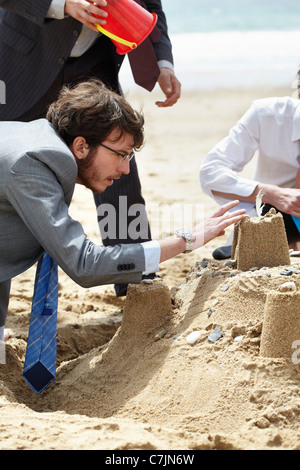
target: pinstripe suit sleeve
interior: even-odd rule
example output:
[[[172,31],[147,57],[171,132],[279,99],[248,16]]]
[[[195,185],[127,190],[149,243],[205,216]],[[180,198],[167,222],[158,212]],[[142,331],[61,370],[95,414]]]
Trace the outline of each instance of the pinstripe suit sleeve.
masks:
[[[166,60],[174,64],[173,58],[171,41],[168,35],[168,30],[166,17],[163,9],[161,0],[143,0],[144,3],[148,11],[151,12],[156,13],[158,17],[157,25],[161,33],[161,35],[157,43],[153,43],[155,53],[157,60]]]
[[[43,24],[48,10],[51,4],[52,0],[0,0],[0,7],[18,14],[28,20],[40,25]]]

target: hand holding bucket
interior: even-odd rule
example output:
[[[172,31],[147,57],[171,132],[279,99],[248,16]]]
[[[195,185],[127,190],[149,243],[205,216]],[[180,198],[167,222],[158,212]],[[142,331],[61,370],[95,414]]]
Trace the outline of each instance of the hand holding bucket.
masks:
[[[157,20],[157,15],[149,12],[138,4],[133,0],[107,0],[107,6],[101,8],[108,13],[108,17],[106,17],[106,23],[104,26],[96,25],[98,30],[110,38],[117,48],[117,53],[121,55],[125,54],[136,48],[149,36],[156,24]],[[100,18],[100,16],[92,15]]]

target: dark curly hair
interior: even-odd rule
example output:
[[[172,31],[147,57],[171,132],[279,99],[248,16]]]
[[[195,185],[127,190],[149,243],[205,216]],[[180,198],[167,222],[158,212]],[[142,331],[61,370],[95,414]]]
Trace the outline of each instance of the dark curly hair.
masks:
[[[133,148],[137,150],[140,149],[144,142],[144,118],[142,114],[134,110],[124,97],[107,88],[99,79],[91,79],[90,80],[82,82],[72,87],[68,86],[64,86],[61,91],[57,100],[50,105],[46,117],[69,146],[76,137],[80,136],[84,137],[88,145],[93,148],[103,142],[111,132],[117,129],[120,131],[118,138],[127,133],[133,136]]]

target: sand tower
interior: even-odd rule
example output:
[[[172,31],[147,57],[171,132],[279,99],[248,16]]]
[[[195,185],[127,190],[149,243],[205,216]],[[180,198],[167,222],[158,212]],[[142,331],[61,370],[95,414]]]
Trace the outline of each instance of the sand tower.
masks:
[[[260,349],[260,355],[265,357],[280,358],[291,358],[295,350],[295,344],[299,344],[300,338],[300,292],[272,292],[267,295],[267,300],[265,305],[263,326]]]
[[[285,265],[289,265],[290,261],[289,248],[283,218],[280,213],[276,213],[276,209],[272,209],[263,217],[247,217],[236,224],[234,230],[232,250],[232,258],[236,260],[236,266],[238,270],[246,271],[253,267],[271,267]]]
[[[158,279],[150,283],[140,282],[142,283],[137,285],[131,284],[129,285],[124,307],[123,319],[121,329],[123,333],[129,333],[131,336],[136,334],[140,335],[144,333],[148,334],[153,331],[158,330],[160,326],[164,324],[172,310],[171,298],[168,286],[162,280]]]

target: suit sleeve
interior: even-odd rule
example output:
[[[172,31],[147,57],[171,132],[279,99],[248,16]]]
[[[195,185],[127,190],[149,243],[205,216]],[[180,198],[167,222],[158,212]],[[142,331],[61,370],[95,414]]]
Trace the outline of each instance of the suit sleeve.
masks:
[[[166,17],[164,12],[162,6],[161,0],[144,0],[144,3],[148,11],[152,13],[156,13],[158,17],[157,25],[159,29],[161,34],[159,39],[157,43],[153,43],[154,50],[158,61],[161,60],[166,60],[174,64],[173,56],[172,51],[172,45],[168,33],[168,29]]]
[[[103,284],[124,283],[139,283],[142,277],[142,273],[145,269],[145,260],[143,246],[139,244],[117,245],[113,247],[105,247],[97,245],[88,239],[80,223],[74,220],[69,216],[68,207],[65,202],[63,189],[56,176],[48,166],[28,155],[24,155],[13,167],[6,188],[7,197],[26,227],[41,246],[74,281],[85,288]]]
[[[11,11],[36,24],[41,25],[44,23],[46,16],[48,10],[51,4],[52,0],[0,0],[0,8],[6,9]]]

